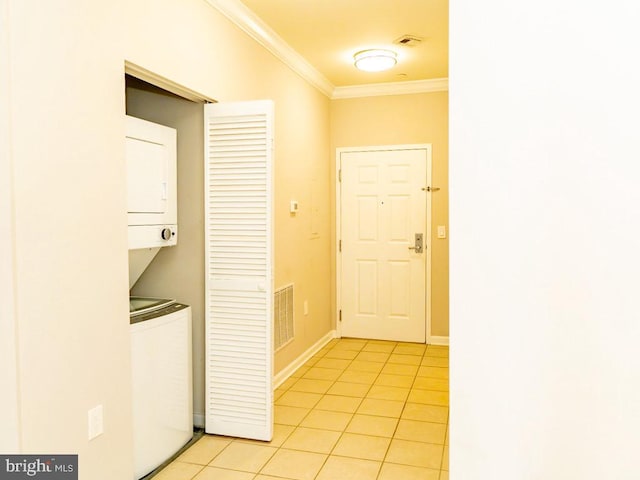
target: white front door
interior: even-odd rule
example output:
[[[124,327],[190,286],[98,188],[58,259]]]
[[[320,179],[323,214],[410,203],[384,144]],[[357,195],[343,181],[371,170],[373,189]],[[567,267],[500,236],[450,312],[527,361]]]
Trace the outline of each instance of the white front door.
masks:
[[[339,167],[341,171],[340,198],[340,299],[341,317],[340,328],[341,336],[401,341],[426,342],[426,310],[427,224],[428,173],[430,169],[430,145],[410,147],[382,147],[360,151],[339,151]]]

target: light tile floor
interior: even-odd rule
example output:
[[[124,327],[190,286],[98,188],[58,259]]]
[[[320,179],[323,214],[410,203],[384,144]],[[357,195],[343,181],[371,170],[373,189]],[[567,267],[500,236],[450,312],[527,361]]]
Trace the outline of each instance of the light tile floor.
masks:
[[[152,479],[159,480],[448,480],[448,420],[449,416],[448,383],[448,347],[354,339],[337,339],[332,341],[299,369],[275,391],[275,418],[274,437],[271,443],[205,435]]]

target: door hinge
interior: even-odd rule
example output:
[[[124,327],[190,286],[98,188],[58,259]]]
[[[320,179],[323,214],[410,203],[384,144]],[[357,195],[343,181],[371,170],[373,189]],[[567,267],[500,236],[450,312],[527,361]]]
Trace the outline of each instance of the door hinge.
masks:
[[[342,180],[342,171],[340,168],[338,171],[338,181],[341,182]]]
[[[339,313],[339,321],[342,322],[342,311],[340,308]]]
[[[339,240],[339,252],[342,252],[342,240]]]

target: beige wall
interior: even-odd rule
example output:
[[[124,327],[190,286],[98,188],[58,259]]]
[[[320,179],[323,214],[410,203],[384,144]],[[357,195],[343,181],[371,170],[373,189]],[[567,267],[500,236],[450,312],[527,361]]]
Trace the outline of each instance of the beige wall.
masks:
[[[7,453],[17,452],[19,448],[18,421],[18,394],[16,352],[15,295],[14,288],[14,251],[13,194],[11,150],[11,139],[9,133],[11,96],[9,79],[8,10],[6,2],[2,1],[0,5],[0,266],[0,384],[3,392],[0,397],[0,451]]]
[[[130,363],[127,297],[127,250],[124,171],[124,89],[122,71],[123,53],[118,19],[125,15],[120,3],[9,1],[12,105],[10,121],[13,169],[15,229],[15,284],[19,399],[19,431],[22,452],[79,453],[80,479],[130,479],[132,463]],[[100,403],[104,408],[104,434],[92,441],[88,440],[87,411]]]
[[[448,91],[420,94],[370,97],[337,100],[331,101],[331,129],[332,179],[335,179],[335,149],[341,147],[427,143],[432,144],[432,185],[441,189],[432,194],[432,211],[431,320],[431,336],[449,336],[449,239],[437,239],[437,225],[445,225],[448,231]],[[332,215],[335,215],[335,195],[332,194]],[[335,193],[335,181],[332,181],[331,190]],[[335,259],[335,251],[331,255]]]
[[[113,0],[109,2],[9,0],[11,46],[2,45],[2,53],[10,53],[13,109],[9,112],[14,195],[10,199],[15,206],[15,278],[18,364],[17,371],[20,388],[19,431],[24,452],[67,452],[79,454],[81,480],[128,479],[132,470],[131,408],[124,141],[124,64],[126,60],[219,101],[271,98],[276,102],[276,284],[295,282],[297,290],[297,338],[276,357],[276,370],[300,354],[330,330],[329,231],[329,141],[329,100],[201,0]],[[104,405],[104,435],[87,441],[87,411],[98,403]],[[311,239],[309,190],[319,194],[319,236]],[[302,210],[296,218],[288,215],[288,200],[298,198]],[[311,314],[301,316],[301,301],[307,297]]]
[[[275,167],[275,288],[291,283],[295,285],[294,299],[295,340],[281,349],[274,358],[276,374],[332,329],[330,307],[330,207],[329,192],[329,100],[303,83],[282,93],[276,100]],[[293,217],[289,212],[289,200],[298,200],[300,211]],[[309,313],[306,317],[303,313],[303,303],[308,300]],[[312,234],[312,219],[317,228],[317,234]],[[315,211],[312,211],[312,196],[316,197],[314,201]]]

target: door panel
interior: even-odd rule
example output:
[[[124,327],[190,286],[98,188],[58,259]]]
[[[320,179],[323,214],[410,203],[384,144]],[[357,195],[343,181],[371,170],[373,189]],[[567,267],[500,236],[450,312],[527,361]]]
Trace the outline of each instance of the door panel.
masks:
[[[378,274],[377,276],[378,267],[377,262],[364,260],[359,260],[357,263],[357,286],[357,293],[358,297],[357,312],[360,315],[377,315],[377,284]]]
[[[369,241],[373,242],[377,241],[378,229],[378,201],[376,196],[362,196],[358,198],[358,226],[357,233],[359,241],[364,242]]]
[[[205,426],[206,433],[270,441],[273,435],[273,215],[272,210],[273,188],[272,182],[274,105],[270,100],[211,104],[205,105],[205,207],[206,299],[205,338],[206,358],[205,381],[206,385]]]
[[[426,254],[415,251],[415,234],[422,234],[427,239],[427,194],[424,188],[427,184],[428,150],[416,149],[340,152],[340,165],[342,176],[340,196],[341,202],[340,209],[342,250],[340,279],[342,320],[341,331],[342,336],[403,341],[426,342]]]

